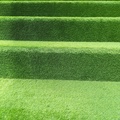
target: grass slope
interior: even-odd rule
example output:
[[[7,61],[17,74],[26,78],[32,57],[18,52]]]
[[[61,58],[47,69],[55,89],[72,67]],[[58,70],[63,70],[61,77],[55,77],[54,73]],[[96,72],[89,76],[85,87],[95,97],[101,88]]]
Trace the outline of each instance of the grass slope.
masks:
[[[70,81],[54,80],[41,80],[13,79],[0,79],[0,119],[3,120],[57,120],[119,120],[120,116],[119,109],[120,111],[120,86],[119,88],[120,84],[119,82],[102,82],[74,81],[68,80]]]
[[[78,1],[80,2],[74,1],[70,1],[64,2],[66,1],[61,2],[59,1],[53,2],[37,1],[39,2],[31,1],[33,2],[27,1],[19,1],[17,2],[13,1],[11,2],[0,2],[0,16],[54,16],[71,17],[69,16],[74,17],[119,17],[120,15],[120,2],[116,1],[117,2],[109,1],[110,2],[106,1],[96,2],[94,1]]]
[[[8,41],[1,41],[0,44],[0,77],[5,78],[18,78],[39,79],[63,79],[63,80],[67,79],[76,80],[74,79],[81,80],[88,80],[90,81],[95,80],[100,81],[98,80],[109,81],[119,81],[120,79],[120,66],[119,68],[120,62],[120,43],[91,43],[65,42],[67,43],[61,42],[28,42]]]
[[[53,18],[49,17],[0,17],[0,39],[3,40],[27,40],[50,41],[82,41],[91,42],[89,41],[96,42],[96,41],[103,42],[109,42],[107,41],[114,42],[119,42],[120,40],[120,17],[112,18],[114,17],[95,17],[97,18],[91,17],[51,17]]]

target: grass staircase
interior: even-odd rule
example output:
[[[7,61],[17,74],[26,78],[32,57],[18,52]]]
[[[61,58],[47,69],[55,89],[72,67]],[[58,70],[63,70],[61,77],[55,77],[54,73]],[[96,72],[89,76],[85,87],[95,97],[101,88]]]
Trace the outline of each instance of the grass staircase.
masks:
[[[120,120],[120,86],[119,88],[120,82],[120,1],[80,1],[65,1],[60,0],[58,1],[52,0],[48,1],[0,1],[0,104],[0,119],[3,120],[57,120]]]

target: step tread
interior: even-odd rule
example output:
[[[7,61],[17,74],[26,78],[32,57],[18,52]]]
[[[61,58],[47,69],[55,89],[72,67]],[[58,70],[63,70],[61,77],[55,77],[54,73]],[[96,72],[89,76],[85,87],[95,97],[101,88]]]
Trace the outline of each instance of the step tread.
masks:
[[[79,20],[84,21],[82,20],[87,21],[89,21],[87,20],[92,21],[102,21],[100,20],[105,21],[114,21],[112,20],[116,21],[120,21],[120,17],[66,17],[62,16],[64,17],[52,16],[54,17],[46,16],[0,16],[0,20],[4,20],[2,19],[7,20],[22,20],[20,19],[25,20],[65,20],[69,21],[67,20],[73,21],[71,20],[75,20],[79,21],[77,20],[81,21]]]
[[[91,1],[87,0],[86,1],[84,0],[85,1],[77,0],[79,1],[75,0],[77,1],[72,0],[74,1],[62,0],[58,1],[60,0],[47,0],[33,1],[34,0],[30,1],[25,0],[27,1],[21,1],[17,0],[19,1],[13,1],[15,0],[9,1],[11,0],[5,1],[6,0],[2,1],[0,0],[1,5],[3,3],[9,4],[10,3],[24,3],[22,4],[27,3],[27,4],[36,3],[93,3],[100,4],[98,3],[105,4],[112,4],[110,3],[120,4],[120,1],[116,1],[114,0],[110,1],[110,0],[109,1],[101,0],[98,1],[90,0]]]
[[[36,41],[10,41],[12,40],[8,41],[2,40],[0,42],[0,49],[5,48],[5,47],[9,50],[22,51],[27,49],[29,52],[29,49],[27,48],[31,48],[30,51],[32,50],[33,51],[45,52],[45,53],[48,52],[46,53],[51,52],[60,53],[78,53],[82,52],[93,53],[103,53],[120,54],[120,43],[118,42],[54,42],[46,41],[47,42],[38,41],[40,42]],[[25,47],[26,49],[24,49]]]

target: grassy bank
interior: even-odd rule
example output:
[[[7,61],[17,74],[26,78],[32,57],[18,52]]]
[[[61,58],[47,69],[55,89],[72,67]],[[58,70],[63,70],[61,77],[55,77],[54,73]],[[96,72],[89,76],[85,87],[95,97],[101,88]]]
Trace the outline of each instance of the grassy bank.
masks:
[[[96,17],[98,18],[86,17],[81,18],[75,17],[77,18],[69,17],[61,17],[63,18],[55,17],[10,17],[0,17],[0,39],[3,40],[29,40],[34,41],[32,40],[45,41],[84,41],[91,42],[89,41],[96,42],[96,41],[103,42],[119,42],[120,40],[120,19],[119,17],[113,18],[110,17],[106,18]]]
[[[47,42],[49,43],[43,42],[13,42],[15,41],[10,42],[4,41],[6,42],[1,42],[0,49],[0,77],[7,78],[26,78],[31,79],[29,78],[36,79],[63,79],[63,80],[67,79],[76,80],[74,79],[81,80],[94,80],[92,79],[99,81],[99,80],[108,81],[118,81],[120,80],[120,76],[119,72],[120,72],[119,66],[120,62],[120,47],[119,43],[75,43]],[[8,46],[6,45],[9,44]]]
[[[66,1],[60,2],[61,1],[48,2],[42,1],[34,2],[36,1],[29,2],[31,1],[22,2],[24,1],[18,2],[13,1],[11,2],[0,2],[0,16],[46,16],[61,17],[59,16],[66,17],[119,17],[120,15],[120,2],[112,1],[98,1],[100,2],[92,1],[72,1],[64,2]]]
[[[120,118],[120,44],[120,0],[112,1],[99,1],[97,0],[93,1],[75,0],[71,1],[65,0],[37,0],[33,1],[29,0],[17,0],[13,1],[9,0],[0,0],[0,120],[119,120]]]

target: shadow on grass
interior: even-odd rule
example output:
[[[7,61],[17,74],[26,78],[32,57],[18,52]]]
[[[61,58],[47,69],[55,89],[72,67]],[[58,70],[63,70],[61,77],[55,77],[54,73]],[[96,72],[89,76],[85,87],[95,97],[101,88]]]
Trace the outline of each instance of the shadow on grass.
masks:
[[[0,77],[4,78],[8,78],[27,79],[46,79],[51,80],[49,79],[60,80],[72,80],[95,81],[120,81],[120,55],[118,54],[96,54],[78,53],[80,54],[64,53],[39,53],[39,51],[34,52],[20,51],[22,52],[17,51],[19,52],[9,52],[3,55],[0,52]]]
[[[30,120],[32,118],[30,116],[32,112],[23,108],[0,108],[0,118],[1,120],[8,119],[14,120],[19,119],[19,120],[22,119]]]
[[[53,1],[55,2],[36,2],[17,2],[4,3],[4,2],[0,4],[0,15],[3,16],[37,16],[47,16],[51,17],[55,16],[62,17],[60,16],[73,17],[119,17],[120,15],[120,6],[119,8],[120,3],[114,2],[114,4],[112,3],[107,4],[106,2],[98,2],[100,3],[92,2],[93,3],[85,2],[73,2],[57,2]]]
[[[51,18],[20,18],[18,19],[16,18],[10,21],[9,22],[11,27],[10,28],[10,33],[9,33],[11,36],[6,37],[6,39],[18,40],[41,41],[75,41],[91,42],[89,41],[96,42],[119,42],[120,40],[120,20],[114,20],[98,19],[94,20],[78,19],[69,19]]]

